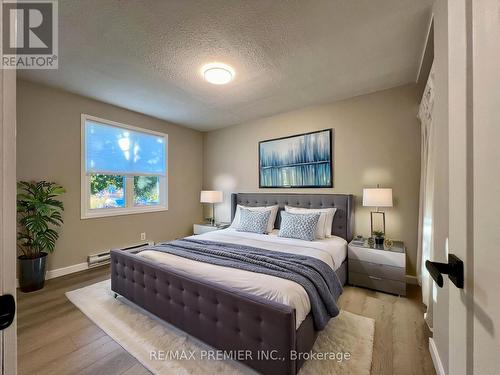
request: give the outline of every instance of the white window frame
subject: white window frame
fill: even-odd
[[[154,131],[117,122],[82,113],[81,116],[81,219],[85,219],[145,213],[164,211],[168,210],[168,134]],[[133,205],[133,176],[125,176],[126,183],[125,188],[125,199],[126,207],[122,208],[112,208],[90,209],[90,182],[89,177],[86,173],[86,162],[85,158],[86,136],[85,127],[86,121],[93,121],[107,125],[149,134],[164,137],[165,141],[165,176],[159,176],[160,192],[160,204],[152,206],[142,206],[138,207]],[[141,174],[134,174],[135,177]]]

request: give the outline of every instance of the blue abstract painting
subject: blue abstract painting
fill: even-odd
[[[259,142],[259,175],[261,188],[286,188],[299,187],[306,188],[333,187],[332,164],[332,128],[321,131]]]

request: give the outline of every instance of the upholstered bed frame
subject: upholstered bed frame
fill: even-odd
[[[317,335],[310,313],[296,330],[295,310],[288,306],[235,290],[230,287],[213,283],[162,264],[158,264],[128,251],[111,250],[111,289],[118,295],[122,296],[168,322],[217,349],[231,353],[236,357],[236,353],[251,353],[243,363],[264,374],[288,375],[297,373],[303,361],[291,359],[290,354],[294,352],[308,352],[314,344]],[[328,194],[232,193],[232,218],[238,204],[251,206],[272,205],[279,204],[281,210],[286,205],[310,208],[337,207],[332,228],[333,234],[351,241],[354,215],[352,195]],[[341,281],[345,283],[346,273],[346,262],[336,271]],[[274,227],[279,228],[280,223],[279,216]],[[271,357],[265,359],[262,353],[266,353]]]

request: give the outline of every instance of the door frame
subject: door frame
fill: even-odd
[[[448,203],[449,211],[448,245],[449,251],[459,257],[464,263],[464,288],[460,289],[449,282],[448,299],[449,308],[448,333],[449,344],[448,373],[459,375],[472,374],[473,351],[470,345],[472,334],[470,327],[473,314],[472,310],[473,302],[473,255],[473,213],[472,164],[473,156],[471,130],[473,124],[471,120],[472,106],[472,81],[471,34],[472,14],[470,10],[470,0],[448,0],[448,125],[449,199]]]
[[[16,234],[16,71],[0,69],[0,294],[12,294],[16,299],[16,271],[17,267]],[[17,368],[17,330],[16,317],[10,327],[0,332],[0,375],[16,374]],[[0,21],[2,18],[2,7],[0,7]],[[0,52],[0,59],[3,57]]]

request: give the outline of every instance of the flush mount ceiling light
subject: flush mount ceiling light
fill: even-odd
[[[234,79],[235,73],[233,68],[225,64],[219,63],[210,63],[212,64],[207,64],[202,67],[202,73],[205,80],[210,83],[218,85],[222,85],[226,84],[230,82]]]

